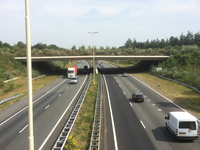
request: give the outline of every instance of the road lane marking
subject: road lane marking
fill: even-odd
[[[65,88],[68,89],[70,87]]]
[[[155,104],[151,104],[154,106],[155,106]]]
[[[60,94],[57,96],[60,97],[62,95]]]
[[[118,146],[116,134],[114,122],[112,110],[110,99],[109,90],[108,92],[107,82],[104,75],[103,75],[105,83],[107,93],[108,97],[108,101],[110,110],[111,120],[112,125],[113,133],[114,140],[115,150],[118,150]]]
[[[28,106],[24,107],[24,108],[20,110],[16,113],[1,123],[0,126],[2,125],[17,115],[27,108],[29,107]],[[37,99],[33,102],[33,104],[49,93],[56,88],[61,84],[67,80],[66,78],[64,81],[63,81],[53,88]]]
[[[146,128],[142,121],[140,121],[142,125],[144,128],[145,130]]]
[[[78,94],[82,87],[86,81],[86,79],[88,75],[87,75],[85,79],[84,80],[84,81],[78,91],[74,97],[71,101],[70,103],[64,112],[61,116],[58,121],[55,125],[51,131],[48,135],[47,137],[39,148],[38,150],[42,150],[42,149],[51,135],[54,131],[64,116],[71,105],[75,99],[75,98]]]
[[[51,105],[49,105],[47,106],[46,107],[45,109],[46,109]]]
[[[149,98],[147,101],[151,101]]]
[[[28,123],[22,130],[21,129],[19,133],[21,133],[28,127]]]
[[[159,111],[163,111],[161,109],[157,109]]]
[[[133,106],[131,102],[130,101],[130,105]]]
[[[125,94],[127,93],[123,92],[125,96]]]

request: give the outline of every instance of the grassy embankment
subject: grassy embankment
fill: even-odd
[[[0,106],[0,110],[5,108],[18,101],[22,98],[26,96],[27,96],[27,78],[20,78],[22,79],[17,79],[4,84],[5,88],[10,86],[10,84],[13,84],[13,90],[10,91],[6,93],[3,93],[3,90],[0,90],[0,100],[10,97],[14,96],[16,94],[22,94],[22,95],[14,99],[1,104]],[[44,76],[35,80],[32,81],[32,89],[34,93],[36,91],[47,85],[55,80],[61,76],[55,75],[47,75],[49,76]],[[75,62],[71,62],[71,64],[68,64],[64,67],[67,68],[72,64]]]
[[[167,80],[151,75],[147,73],[132,73],[134,74],[130,74],[146,84],[160,93],[183,108],[188,111],[194,115],[198,118],[200,118],[200,94],[194,90],[178,83]],[[126,65],[121,64],[117,64],[112,62],[112,64],[118,65],[120,67],[126,67]]]
[[[91,82],[87,93],[84,101],[81,108],[74,125],[69,136],[65,146],[65,150],[76,150],[89,149],[91,135],[93,122],[95,105],[97,93],[98,85],[98,76],[100,75],[96,75],[95,78],[95,86],[93,83],[93,77]]]

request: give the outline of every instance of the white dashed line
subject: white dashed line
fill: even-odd
[[[133,106],[131,102],[130,104],[132,106]]]
[[[142,125],[144,128],[145,130],[146,128],[143,123],[144,122],[140,121]]]
[[[161,109],[157,109],[159,111],[163,111]]]
[[[51,105],[49,105],[47,106],[46,107],[45,109],[46,109]]]
[[[62,95],[60,94],[57,96],[60,97]]]
[[[125,94],[127,93],[123,92],[125,96]]]
[[[22,130],[21,129],[19,133],[22,133],[28,126],[27,124]]]
[[[155,104],[151,104],[154,106],[155,106]]]
[[[151,101],[149,98],[147,101]]]
[[[68,89],[70,87],[65,88]]]

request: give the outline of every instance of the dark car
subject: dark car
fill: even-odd
[[[133,101],[139,101],[144,102],[144,97],[142,93],[136,93],[132,94],[132,97]]]

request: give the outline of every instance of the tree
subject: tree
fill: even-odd
[[[11,49],[11,45],[7,43],[4,43],[3,46],[7,48]]]
[[[3,44],[1,40],[0,43],[0,48],[3,48]]]
[[[48,49],[52,49],[57,50],[60,48],[56,46],[57,45],[52,44],[48,46]]]
[[[131,46],[132,42],[132,40],[130,38],[126,41],[125,46],[126,48],[130,46]]]
[[[42,50],[47,48],[47,45],[42,43],[38,43],[35,45],[31,47],[34,48]]]
[[[70,49],[73,50],[77,50],[76,46],[75,45]]]
[[[27,46],[22,42],[20,40],[17,44],[17,46],[21,49],[25,48]]]

